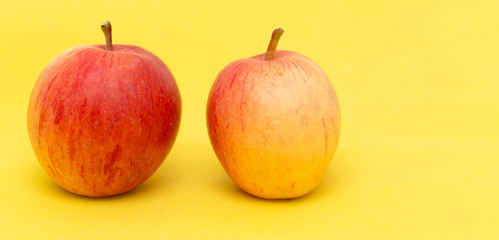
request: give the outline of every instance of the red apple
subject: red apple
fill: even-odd
[[[266,53],[233,62],[224,68],[216,79],[209,95],[207,107],[207,122],[210,139],[216,155],[229,176],[241,189],[255,196],[268,199],[283,199],[299,197],[313,190],[322,179],[335,153],[340,135],[340,111],[337,97],[329,79],[320,67],[309,58],[299,53],[288,51],[275,51],[279,39],[283,32],[282,29],[275,29]]]
[[[131,190],[143,182],[155,172],[173,146],[179,128],[181,113],[181,101],[179,91],[173,76],[165,64],[156,56],[140,47],[129,45],[111,45],[111,26],[108,20],[101,25],[106,37],[106,45],[90,45],[74,47],[66,50],[54,58],[45,68],[39,77],[33,89],[28,110],[28,133],[36,156],[41,166],[56,183],[68,191],[82,195],[95,197],[116,195]]]

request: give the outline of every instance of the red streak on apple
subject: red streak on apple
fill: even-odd
[[[86,196],[110,196],[131,190],[146,180],[161,164],[173,145],[179,128],[181,112],[181,103],[179,91],[173,76],[164,63],[153,54],[139,47],[128,45],[114,45],[113,51],[106,50],[106,45],[89,45],[70,48],[60,54],[48,64],[39,77],[32,92],[28,112],[28,131],[35,154],[42,167],[55,182],[69,191]]]

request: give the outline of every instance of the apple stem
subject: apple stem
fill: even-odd
[[[110,51],[113,51],[112,38],[112,29],[111,24],[109,20],[107,20],[101,24],[101,28],[105,36],[106,42],[106,49]]]
[[[264,60],[267,61],[271,60],[274,58],[274,54],[275,52],[280,38],[284,32],[285,31],[281,28],[278,28],[273,31],[271,39],[266,52]]]

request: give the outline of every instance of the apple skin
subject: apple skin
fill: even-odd
[[[241,189],[250,194],[264,199],[284,199],[300,197],[312,191],[322,179],[335,153],[340,136],[340,111],[337,97],[328,78],[318,65],[307,57],[296,52],[276,50],[274,60],[264,61],[264,54],[236,61],[225,67],[217,77],[208,97],[207,110],[207,125],[211,143],[221,164],[229,176]]]
[[[114,51],[107,51],[105,45],[88,45],[70,48],[58,55],[45,67],[34,86],[28,108],[28,131],[31,143],[40,165],[57,184],[68,191],[85,196],[95,197],[110,196],[126,192],[141,184],[157,170],[174,144],[180,123],[181,113],[181,100],[179,91],[173,76],[165,64],[153,54],[139,47],[128,45],[114,45]]]

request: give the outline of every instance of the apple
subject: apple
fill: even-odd
[[[308,57],[292,51],[276,51],[277,43],[283,33],[283,29],[275,29],[266,53],[232,62],[219,73],[209,93],[206,116],[208,132],[212,146],[221,164],[229,176],[241,189],[250,194],[265,199],[287,199],[300,197],[312,191],[321,181],[335,153],[338,144],[340,132],[340,111],[337,97],[330,81],[322,69]]]
[[[27,121],[29,136],[35,154],[41,166],[54,181],[63,188],[76,194],[93,197],[111,196],[129,191],[139,185],[151,176],[162,163],[174,144],[179,129],[181,114],[181,100],[179,91],[174,78],[167,66],[155,55],[137,46],[112,44],[111,26],[108,20],[101,25],[106,38],[106,45],[88,45],[69,48],[58,55],[45,67],[34,86],[29,104]]]

